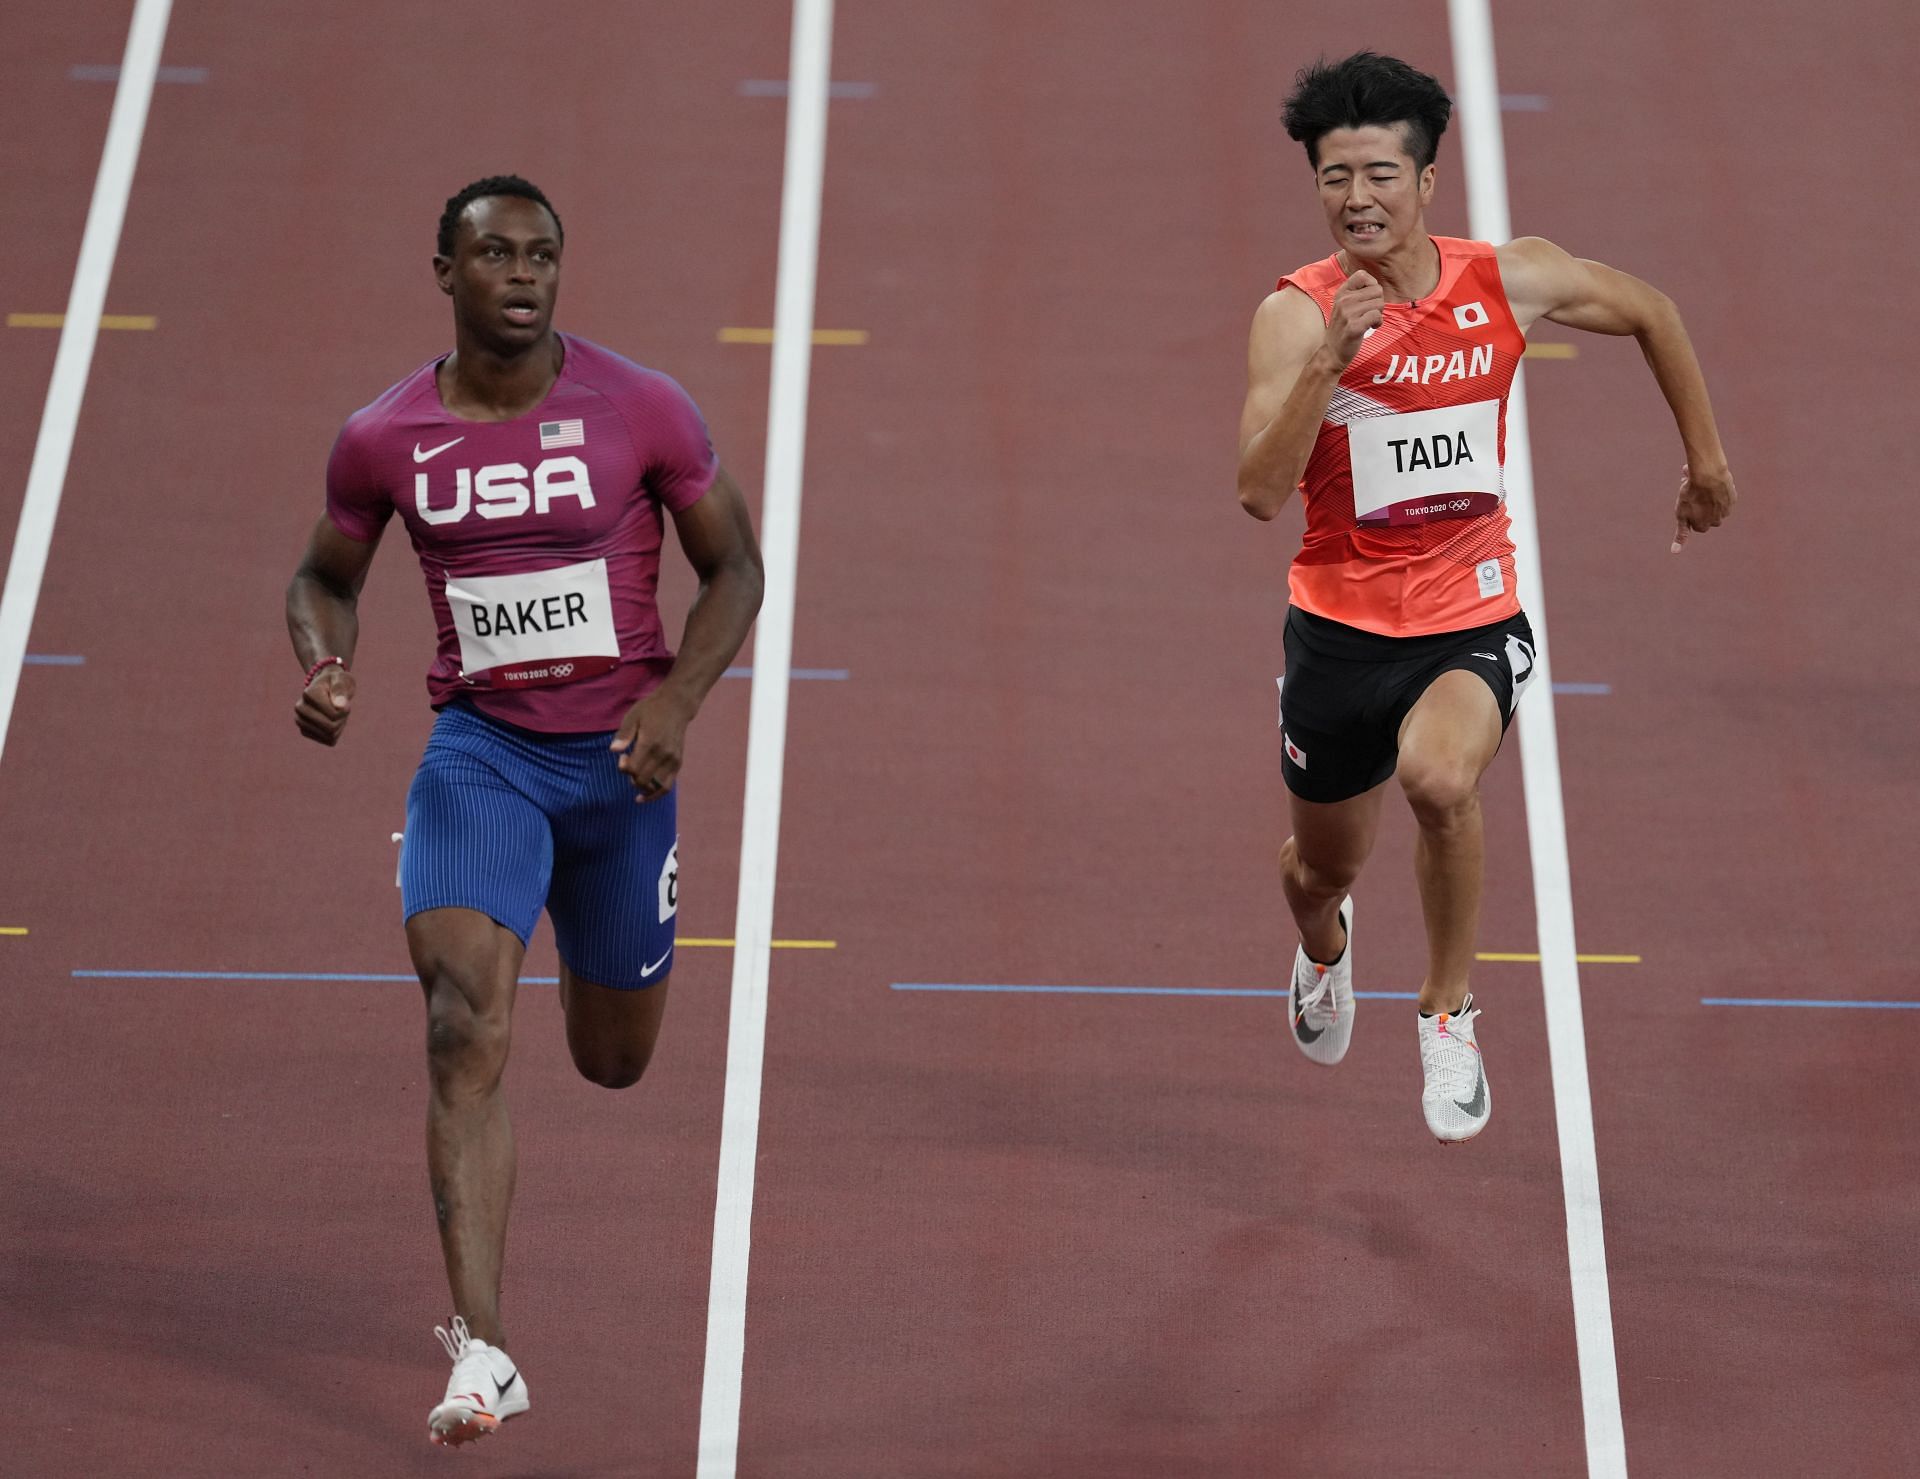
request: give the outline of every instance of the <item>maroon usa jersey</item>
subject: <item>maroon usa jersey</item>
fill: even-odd
[[[673,660],[655,606],[665,510],[684,511],[708,491],[719,465],[696,405],[674,380],[581,339],[562,334],[563,364],[548,397],[532,413],[504,422],[474,422],[449,414],[437,393],[437,360],[424,365],[349,419],[336,441],[327,470],[327,510],[332,523],[348,538],[371,543],[397,510],[419,559],[438,629],[438,649],[426,681],[434,708],[462,695],[488,716],[541,732],[589,732],[616,729],[630,705],[660,683]]]

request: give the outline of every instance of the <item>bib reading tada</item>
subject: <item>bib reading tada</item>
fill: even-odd
[[[1484,515],[1493,512],[1503,499],[1498,447],[1499,400],[1484,401],[1420,411],[1355,418],[1347,423],[1356,521],[1362,524],[1396,525]]]

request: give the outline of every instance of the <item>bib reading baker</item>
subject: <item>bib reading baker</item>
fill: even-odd
[[[605,558],[537,571],[489,577],[449,577],[444,588],[458,634],[463,681],[493,687],[539,687],[568,682],[608,671],[618,664],[620,654]]]
[[[1498,449],[1499,400],[1486,400],[1462,405],[1393,414],[1357,417],[1347,423],[1355,516],[1358,523],[1398,525],[1489,514],[1504,501]]]

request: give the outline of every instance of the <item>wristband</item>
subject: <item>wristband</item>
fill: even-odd
[[[338,664],[343,670],[347,670],[347,664],[344,658],[337,656],[327,656],[319,660],[307,670],[303,684],[303,688],[310,687],[315,679],[324,668]]]

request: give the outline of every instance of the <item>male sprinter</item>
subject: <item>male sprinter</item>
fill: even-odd
[[[648,1063],[659,1031],[673,952],[678,873],[674,784],[690,719],[742,644],[762,597],[761,561],[741,492],[719,466],[699,411],[675,381],[552,327],[563,248],[562,224],[541,191],[515,176],[472,183],[446,202],[432,267],[452,302],[456,344],[346,421],[327,466],[327,505],[287,593],[287,622],[306,677],[295,720],[308,739],[336,745],[352,711],[358,597],[388,517],[398,512],[419,558],[439,632],[427,689],[438,716],[408,798],[401,873],[407,944],[427,998],[428,1168],[455,1316],[440,1336],[455,1364],[443,1401],[428,1416],[432,1442],[457,1446],[528,1409],[527,1383],[505,1351],[498,1297],[515,1156],[501,1085],[519,966],[541,909],[551,916],[561,961],[559,991],[572,1058],[583,1077],[613,1089],[634,1084]],[[677,659],[665,644],[655,600],[665,514],[700,581]]]
[[[1686,454],[1672,549],[1727,518],[1736,495],[1698,365],[1675,305],[1644,282],[1531,237],[1500,246],[1429,236],[1422,215],[1434,195],[1436,148],[1452,113],[1438,81],[1397,60],[1365,52],[1302,70],[1284,111],[1288,135],[1305,146],[1337,252],[1283,278],[1253,318],[1238,477],[1240,504],[1257,519],[1272,520],[1299,485],[1307,514],[1303,547],[1291,566],[1281,712],[1292,834],[1280,851],[1282,886],[1302,939],[1292,975],[1292,1033],[1309,1060],[1331,1066],[1347,1053],[1353,1022],[1350,890],[1370,853],[1388,780],[1396,773],[1419,826],[1414,860],[1429,947],[1418,1017],[1426,1124],[1441,1142],[1469,1139],[1486,1126],[1491,1106],[1469,988],[1482,881],[1482,821],[1477,789],[1533,668],[1534,640],[1518,599],[1502,476],[1507,399],[1529,326],[1538,320],[1637,339],[1674,416]]]

